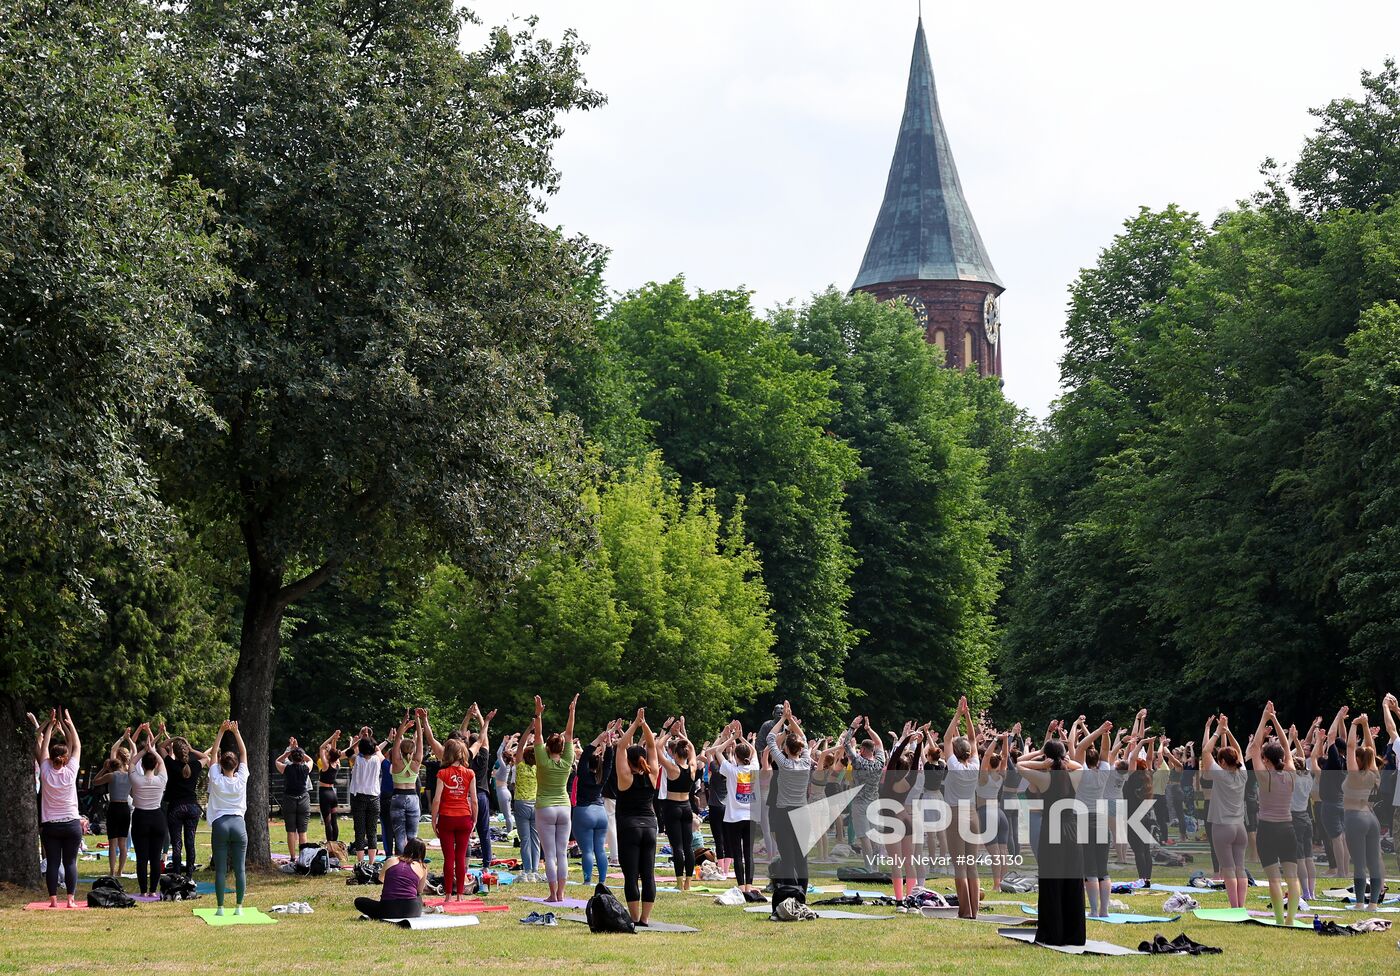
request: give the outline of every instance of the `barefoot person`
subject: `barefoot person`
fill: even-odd
[[[573,733],[578,694],[570,701],[565,731],[544,736],[542,718],[545,707],[540,696],[535,696],[535,715],[533,729],[536,741],[534,752],[537,781],[535,813],[550,902],[561,902],[564,898],[564,889],[568,879],[568,846],[572,823],[572,815],[568,784],[574,758]]]
[[[638,710],[632,723],[627,727],[618,743],[616,769],[618,798],[617,813],[619,856],[624,877],[624,892],[631,918],[638,925],[646,927],[655,901],[655,861],[658,827],[653,805],[656,795],[656,779],[660,767],[654,735],[645,721],[645,708]],[[643,744],[634,744],[633,740],[639,729],[643,736]]]
[[[236,721],[226,720],[222,723],[209,754],[218,756],[218,762],[208,776],[208,804],[206,816],[210,824],[215,874],[216,915],[223,915],[228,871],[231,866],[235,879],[235,915],[241,915],[246,891],[245,865],[247,842],[246,821],[248,778],[247,751]],[[235,750],[219,752],[225,732],[233,737]]]
[[[1256,771],[1259,789],[1259,821],[1257,831],[1257,847],[1260,860],[1267,875],[1275,918],[1278,923],[1292,926],[1303,893],[1298,880],[1297,847],[1291,812],[1295,773],[1292,755],[1286,744],[1288,740],[1270,701],[1266,705],[1250,747],[1250,757]],[[1275,738],[1268,737],[1271,730]]]
[[[975,839],[981,830],[976,798],[980,761],[976,742],[977,730],[964,695],[959,701],[944,737],[949,750],[944,790],[951,815],[948,837],[953,863],[959,917],[976,919],[981,895],[976,863],[978,845]]]
[[[392,795],[390,805],[390,820],[394,838],[393,851],[401,851],[406,840],[417,835],[421,815],[418,782],[424,756],[423,711],[419,709],[415,712],[406,712],[403,720],[397,731],[391,752]],[[411,740],[407,737],[409,729],[416,727],[416,733]]]
[[[443,765],[437,775],[438,787],[433,794],[431,813],[434,832],[442,845],[443,859],[444,895],[447,901],[458,901],[463,897],[472,830],[477,813],[478,794],[473,771],[470,767],[467,746],[461,738],[449,738],[443,747]]]
[[[341,761],[341,754],[338,748],[341,730],[337,729],[329,738],[322,743],[317,752],[318,788],[318,808],[326,841],[330,842],[339,841],[338,822],[338,802],[337,779]]]
[[[46,861],[45,875],[50,907],[57,907],[60,867],[67,894],[67,908],[77,908],[74,896],[78,879],[77,856],[83,838],[76,785],[81,761],[81,741],[68,710],[64,709],[61,721],[56,710],[51,710],[50,717],[37,731],[34,749],[34,760],[38,766],[40,786],[40,832]],[[63,736],[63,742],[53,741],[55,731]]]
[[[1343,784],[1343,804],[1347,849],[1353,865],[1353,903],[1374,912],[1379,909],[1384,893],[1384,866],[1380,843],[1380,825],[1371,805],[1371,796],[1379,784],[1375,743],[1367,715],[1363,713],[1351,720],[1347,737],[1347,771]]]
[[[91,786],[108,785],[107,823],[109,877],[119,877],[125,873],[131,824],[130,784],[131,760],[135,750],[131,737],[131,729],[127,728],[111,748],[103,769],[92,781]]]
[[[283,776],[281,807],[287,836],[288,854],[295,859],[302,847],[307,842],[310,814],[309,782],[312,765],[311,761],[294,737],[289,739],[287,748],[275,761],[275,768]]]
[[[158,895],[163,855],[169,835],[166,814],[162,807],[168,776],[164,761],[154,746],[154,736],[148,724],[143,724],[136,732],[136,756],[130,771],[130,785],[133,804],[132,821],[132,838],[136,858],[138,886],[142,895]]]
[[[683,715],[678,721],[666,724],[658,744],[658,757],[666,777],[667,797],[661,801],[662,822],[671,849],[677,887],[684,891],[689,891],[695,868],[693,817],[691,798],[696,782],[696,775],[699,765],[694,747],[686,735]]]
[[[1244,908],[1248,883],[1244,860],[1247,845],[1244,798],[1246,779],[1239,745],[1229,728],[1228,717],[1221,713],[1212,728],[1212,719],[1207,719],[1203,737],[1204,746],[1201,758],[1201,777],[1211,783],[1211,793],[1207,817],[1211,825],[1211,841],[1225,884],[1230,907]]]
[[[354,899],[355,908],[364,916],[374,919],[396,919],[421,917],[423,908],[422,895],[427,875],[425,863],[426,845],[416,837],[407,838],[399,854],[387,859],[380,898],[358,897]]]

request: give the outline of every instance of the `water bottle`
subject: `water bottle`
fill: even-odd
[[[1313,921],[1313,928],[1315,932],[1320,932],[1322,929],[1322,924],[1318,914],[1314,914]]]

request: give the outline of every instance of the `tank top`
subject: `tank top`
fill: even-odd
[[[618,791],[616,815],[619,820],[623,818],[645,818],[655,821],[655,814],[653,803],[657,793],[656,787],[646,775],[633,773],[631,786],[627,789]]]
[[[128,802],[130,795],[130,774],[127,770],[114,770],[109,785],[109,802],[115,804],[123,804]]]
[[[1276,771],[1270,768],[1259,771],[1259,804],[1258,813],[1260,821],[1274,823],[1286,823],[1292,820],[1291,807],[1294,789],[1294,773],[1288,770]]]
[[[318,776],[318,781],[320,786],[333,789],[336,785],[338,766],[338,762],[337,765],[328,767],[322,766]]]
[[[418,772],[410,762],[405,764],[399,771],[391,773],[395,790],[410,791],[415,791],[418,779]]]
[[[668,801],[688,803],[694,788],[694,777],[691,767],[687,765],[678,764],[678,776],[673,779],[668,777],[666,782]]]
[[[410,862],[400,861],[389,867],[384,876],[381,900],[414,900],[419,897],[418,878]]]
[[[1354,770],[1348,772],[1343,781],[1343,803],[1344,809],[1355,812],[1370,811],[1370,796],[1379,781],[1379,775],[1375,770],[1361,771]]]
[[[193,759],[188,757],[183,763],[172,755],[164,760],[167,776],[166,791],[165,795],[166,801],[171,807],[184,803],[197,802],[196,792],[203,766]]]

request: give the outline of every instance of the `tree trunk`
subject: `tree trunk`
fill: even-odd
[[[33,730],[27,719],[23,702],[10,695],[0,695],[0,796],[5,798],[6,812],[0,819],[0,882],[26,888],[42,888],[38,865],[38,835],[33,756]]]
[[[238,722],[248,754],[249,780],[246,826],[248,837],[247,859],[250,867],[271,868],[269,819],[270,809],[269,758],[270,704],[280,655],[280,625],[285,607],[281,594],[281,574],[254,571],[250,572],[241,633],[240,651],[231,686],[231,717]]]

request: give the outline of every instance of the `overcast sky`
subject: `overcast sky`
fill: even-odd
[[[1002,300],[1005,383],[1010,398],[1042,417],[1056,394],[1066,288],[1137,208],[1175,202],[1211,218],[1260,186],[1259,163],[1268,156],[1291,161],[1314,122],[1306,109],[1359,90],[1359,72],[1400,51],[1400,4],[1392,2],[1043,2],[925,3],[924,14],[941,107],[967,199],[1006,291]],[[859,265],[880,203],[900,118],[916,21],[915,0],[711,0],[697,5],[634,0],[481,0],[471,5],[488,25],[537,13],[542,33],[556,38],[572,26],[592,48],[585,61],[589,81],[610,99],[604,108],[568,117],[557,155],[564,186],[551,203],[551,219],[612,249],[608,284],[619,291],[683,273],[692,286],[710,289],[748,287],[760,309],[807,297],[831,284],[848,289]]]

